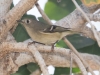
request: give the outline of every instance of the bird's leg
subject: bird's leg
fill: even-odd
[[[35,42],[36,43],[44,45],[46,44],[35,41],[32,41],[34,42],[29,42],[27,46],[28,48],[29,45],[34,44],[35,46]]]
[[[32,44],[35,44],[34,40],[33,42],[28,42],[28,43],[27,47]]]
[[[54,45],[59,41],[57,40],[56,42],[52,44],[51,49],[53,52],[54,50]]]
[[[51,51],[54,51],[54,44],[55,46],[54,42],[51,47]]]

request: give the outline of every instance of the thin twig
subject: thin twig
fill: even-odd
[[[73,60],[76,62],[81,71],[83,75],[88,75],[88,74],[85,67],[84,66],[80,59],[76,54],[72,53]]]
[[[48,17],[41,8],[39,4],[38,3],[38,2],[35,4],[37,8],[40,13],[41,15],[42,13],[43,18],[47,23],[52,24],[52,23]]]
[[[70,50],[70,75],[72,75],[72,66],[73,62],[72,53]]]
[[[36,61],[40,67],[40,68],[43,73],[43,75],[49,75],[49,73],[45,63],[43,58],[42,57],[42,56],[34,45],[33,44],[30,48],[29,46],[29,50],[33,55]],[[34,48],[34,50],[31,49]]]
[[[99,39],[95,30],[95,28],[91,22],[90,20],[85,13],[80,7],[75,0],[72,0],[75,5],[78,9],[79,11],[80,9],[80,11],[84,16],[86,19],[90,24],[95,37],[98,43],[99,46],[100,44],[99,43]],[[89,67],[87,67],[89,71],[90,71],[92,75],[95,75],[91,68]],[[88,65],[87,63],[83,61],[85,66],[89,66]],[[82,60],[83,60],[83,59],[82,58]]]

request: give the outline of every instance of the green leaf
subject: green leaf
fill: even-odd
[[[30,73],[27,68],[27,65],[23,65],[25,66],[21,66],[19,69],[18,73],[20,73],[24,75],[26,75],[30,74]]]
[[[92,39],[84,37],[85,36],[80,36],[79,34],[75,34],[73,35],[67,36],[67,38],[76,49],[84,48],[85,47],[93,45],[93,44],[96,42],[92,40]],[[56,45],[57,47],[61,47],[68,48],[68,46],[63,42],[65,41],[60,40],[62,41],[59,41]]]
[[[75,7],[71,0],[62,0],[59,2],[56,1],[58,0],[48,0],[48,1],[45,6],[44,10],[46,14],[47,14],[50,19],[58,20],[64,17],[70,13],[75,9]],[[78,0],[78,2],[79,2],[79,1]]]
[[[22,18],[22,19],[27,18],[35,19],[36,21],[36,17],[34,15],[30,15],[24,14]]]
[[[45,11],[46,13],[50,19],[60,20],[58,19],[62,18],[69,13],[69,12],[54,4],[54,3],[50,1],[46,4]],[[48,8],[49,8],[49,9],[48,10]]]
[[[10,74],[13,75],[23,75],[19,73],[13,73],[15,74]]]
[[[39,21],[44,23],[47,24],[48,24],[42,17],[38,17]]]
[[[56,45],[56,47],[68,48],[68,47],[63,40],[60,40]]]
[[[12,1],[10,8],[11,10],[14,6],[13,2]]]
[[[85,36],[81,36],[78,34],[73,34],[75,35],[67,36],[68,40],[72,43],[75,48],[78,49],[82,48],[93,45],[95,42],[95,41],[89,38],[83,37]]]
[[[39,66],[37,64],[33,63],[29,63],[28,65],[27,63],[27,68],[30,72],[34,72],[35,70],[39,68]]]
[[[54,75],[67,75],[68,74],[69,75],[70,71],[70,68],[68,68],[56,67],[55,70]],[[72,73],[79,73],[80,72],[79,68],[73,68],[72,71]]]
[[[94,42],[96,43],[90,46],[85,47],[77,50],[79,51],[79,52],[92,54],[99,55],[100,55],[100,48],[97,43],[98,42]]]
[[[13,36],[14,36],[16,41],[19,42],[21,42],[29,38],[30,38],[25,29],[21,24],[19,24],[16,29],[14,33],[13,32]]]
[[[11,75],[30,75],[30,73],[27,69],[27,66],[25,65],[23,66],[21,66],[17,72]]]

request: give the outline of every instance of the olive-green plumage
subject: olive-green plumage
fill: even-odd
[[[33,19],[25,18],[27,19],[24,19],[17,22],[19,22],[24,26],[27,32],[32,39],[37,42],[43,43],[47,45],[51,45],[57,41],[61,40],[63,37],[71,33],[72,33],[70,29],[69,28],[59,27],[61,26],[50,25],[43,23]]]

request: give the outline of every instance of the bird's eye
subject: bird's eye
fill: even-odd
[[[26,20],[27,25],[28,24],[31,23],[31,20]]]

